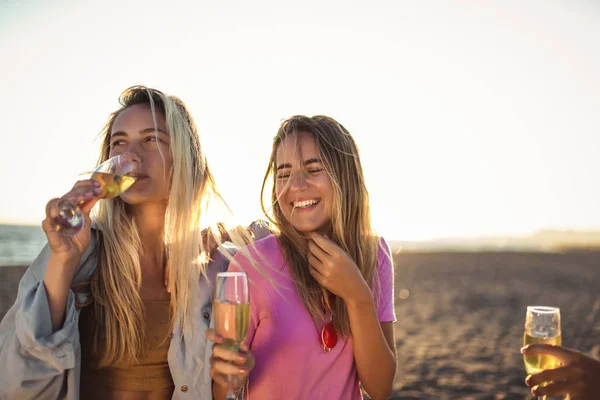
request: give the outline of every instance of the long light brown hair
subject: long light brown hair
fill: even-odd
[[[125,90],[119,97],[120,108],[111,114],[101,134],[103,139],[99,164],[109,158],[111,131],[116,118],[125,109],[134,105],[144,104],[149,106],[154,116],[158,113],[163,115],[171,138],[170,151],[173,161],[172,169],[165,172],[170,179],[170,193],[165,218],[162,251],[166,260],[170,294],[171,328],[178,314],[184,326],[187,312],[189,291],[192,284],[202,276],[206,277],[206,262],[197,262],[203,253],[203,244],[200,220],[211,199],[221,199],[201,148],[199,137],[194,121],[184,103],[178,98],[147,87],[135,86]],[[110,200],[100,200],[94,220],[98,227],[99,261],[91,280],[91,289],[95,318],[92,324],[91,352],[100,367],[117,363],[134,364],[140,356],[145,343],[143,304],[139,292],[142,281],[140,255],[144,250],[130,206],[117,196]],[[220,243],[220,236],[218,231],[215,238]]]
[[[311,117],[299,115],[290,118],[282,123],[274,139],[268,168],[264,178],[261,193],[261,204],[263,211],[273,225],[292,275],[296,289],[302,302],[309,312],[318,330],[323,324],[325,291],[309,272],[309,267],[307,259],[308,249],[307,239],[288,222],[281,210],[276,191],[276,156],[280,145],[287,137],[304,132],[311,134],[314,138],[324,167],[332,183],[332,197],[330,214],[330,238],[346,252],[356,263],[365,281],[373,288],[378,287],[377,270],[378,239],[372,230],[368,194],[356,143],[348,131],[340,124],[330,117],[319,115]],[[348,314],[345,303],[337,297],[332,306],[334,327],[344,338],[351,334]],[[270,180],[273,186],[270,207],[265,206],[265,187]]]

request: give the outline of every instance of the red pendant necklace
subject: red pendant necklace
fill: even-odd
[[[330,351],[336,345],[337,341],[337,333],[332,321],[333,321],[333,316],[332,305],[334,301],[335,297],[333,294],[329,293],[327,299],[323,295],[322,300],[324,308],[325,322],[326,322],[323,328],[322,327],[321,338],[324,352],[326,353]]]

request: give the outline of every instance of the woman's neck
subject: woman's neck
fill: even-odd
[[[158,203],[149,203],[137,205],[133,208],[133,213],[140,237],[141,241],[146,257],[152,258],[161,259],[163,255],[163,243],[165,216],[167,205],[165,201]]]

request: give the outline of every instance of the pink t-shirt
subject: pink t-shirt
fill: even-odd
[[[271,235],[254,243],[258,256],[250,245],[247,249],[274,283],[275,287],[249,263],[240,251],[229,265],[229,271],[244,271],[248,274],[251,309],[251,320],[247,340],[255,359],[255,367],[251,372],[244,393],[244,398],[250,400],[287,399],[328,399],[362,399],[356,367],[354,360],[352,337],[345,341],[339,337],[336,346],[328,353],[324,353],[321,338],[321,327],[317,328],[296,292],[290,272],[285,262],[283,253],[275,236]],[[377,307],[379,322],[392,322],[396,320],[393,302],[393,271],[389,248],[382,239],[383,250],[380,245],[378,256],[378,269],[380,285]]]

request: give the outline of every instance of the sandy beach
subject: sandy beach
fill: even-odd
[[[522,345],[523,325],[526,305],[550,305],[560,307],[562,313],[563,345],[583,350],[595,356],[600,356],[600,252],[580,252],[561,253],[481,252],[400,253],[395,255],[396,279],[395,298],[397,321],[395,328],[398,357],[398,369],[392,399],[531,399],[523,383],[525,372],[519,350]],[[3,316],[15,299],[19,280],[26,267],[0,267],[0,316]]]

